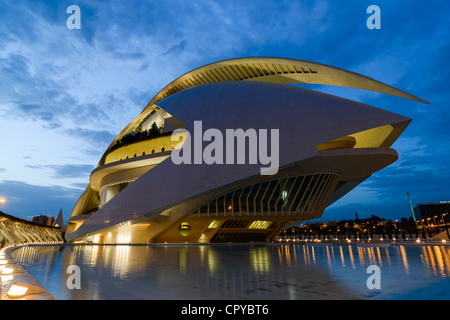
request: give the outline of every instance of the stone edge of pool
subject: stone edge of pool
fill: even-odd
[[[45,289],[40,283],[15,261],[11,254],[13,250],[26,246],[27,245],[13,245],[11,246],[5,247],[0,250],[0,256],[5,257],[1,259],[9,262],[2,266],[13,270],[11,274],[3,274],[3,269],[2,271],[0,281],[0,301],[9,300],[56,300],[56,298]],[[25,294],[14,296],[13,297],[11,289],[14,286],[22,288],[27,288]],[[60,245],[64,242],[53,242],[46,245]]]

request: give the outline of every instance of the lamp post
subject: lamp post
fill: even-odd
[[[441,213],[442,220],[445,225],[447,236],[450,240],[449,230],[448,229],[447,222],[445,220],[444,216],[448,214],[448,212],[447,212],[444,214]]]

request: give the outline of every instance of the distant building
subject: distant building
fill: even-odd
[[[52,226],[55,221],[55,218],[53,217],[49,217],[46,215],[40,215],[38,216],[34,216],[32,220],[35,223],[46,226]]]
[[[418,221],[426,225],[437,225],[442,224],[445,222],[450,222],[450,216],[449,218],[450,208],[450,201],[443,201],[438,203],[425,203],[419,204],[414,208],[414,212]]]

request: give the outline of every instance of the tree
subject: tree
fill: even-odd
[[[160,130],[157,125],[156,122],[153,122],[149,131],[149,136],[151,137],[155,137],[159,135],[160,134]]]

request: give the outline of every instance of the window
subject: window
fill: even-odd
[[[178,230],[180,235],[185,237],[190,235],[191,231],[191,227],[189,223],[186,222],[182,222],[179,226]]]

